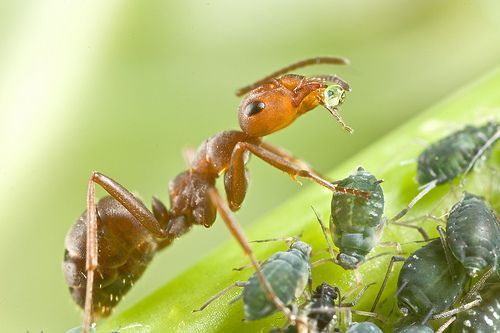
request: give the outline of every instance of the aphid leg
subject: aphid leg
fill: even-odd
[[[391,222],[391,223],[397,221],[407,214],[410,209],[421,199],[428,193],[437,186],[437,180],[434,180],[421,187],[422,188],[420,192],[415,196],[409,204],[395,216],[388,221]]]
[[[378,244],[384,247],[394,247],[398,253],[399,254],[403,253],[403,251],[399,242],[388,241],[384,242],[381,242]]]
[[[98,172],[93,172],[89,180],[87,195],[87,226],[86,265],[87,277],[86,292],[84,308],[84,315],[83,332],[88,333],[92,320],[92,298],[94,278],[94,273],[98,265],[98,249],[96,203],[95,202],[95,184],[99,185],[130,212],[142,225],[157,237],[165,237],[166,234],[151,212],[146,208],[142,202],[120,184],[108,177]]]
[[[231,269],[234,271],[242,271],[249,268],[253,267],[253,264],[250,263],[239,267],[238,267]],[[260,266],[262,265],[263,261],[257,260],[257,262],[259,265]]]
[[[439,328],[436,332],[437,333],[443,333],[457,318],[458,317],[454,316],[452,317],[442,325]]]
[[[370,310],[370,312],[374,312],[377,305],[385,288],[389,278],[389,276],[392,270],[394,263],[397,262],[405,261],[405,258],[401,256],[393,256],[390,261],[388,268],[381,286],[373,304]]]
[[[439,234],[440,239],[445,255],[449,272],[452,277],[455,277],[455,272],[454,268],[452,255],[450,251],[445,232],[442,226],[437,226],[437,230]]]
[[[339,113],[337,108],[332,107],[325,104],[323,104],[327,110],[336,120],[343,128],[344,130],[350,134],[354,133],[353,132],[353,129],[346,124]]]
[[[345,65],[349,63],[347,59],[338,57],[318,57],[314,58],[309,58],[292,64],[282,68],[259,80],[247,86],[241,88],[236,91],[236,96],[241,96],[245,94],[259,86],[264,83],[274,78],[294,70],[307,66],[321,64],[332,64]]]
[[[290,311],[276,295],[273,291],[271,286],[263,274],[258,263],[253,254],[253,252],[243,231],[231,213],[228,206],[225,203],[220,197],[215,188],[211,188],[208,192],[210,197],[230,232],[236,239],[238,241],[244,252],[249,258],[256,271],[256,275],[261,285],[264,290],[269,301],[271,301],[279,311],[283,312],[286,317],[291,321],[294,321]]]
[[[355,276],[356,282],[356,286],[358,287],[363,286],[363,277],[358,268],[355,268],[353,271]]]
[[[223,289],[216,294],[211,297],[202,305],[197,309],[195,309],[191,312],[197,312],[202,311],[209,305],[214,301],[236,287],[244,287],[249,283],[246,281],[237,281]]]
[[[235,147],[232,153],[230,166],[228,170],[232,175],[231,184],[225,188],[230,188],[233,190],[237,189],[242,180],[244,168],[244,157],[246,150],[265,162],[276,168],[289,174],[294,179],[300,177],[308,179],[334,192],[351,194],[368,199],[369,194],[365,192],[350,188],[345,188],[331,183],[308,170],[305,170],[299,167],[282,157],[260,146],[246,142],[239,142]]]
[[[358,293],[354,299],[350,302],[344,303],[340,303],[339,307],[354,307],[359,301],[367,289],[371,286],[375,284],[375,282],[373,282],[363,287]],[[340,297],[339,298],[340,300]]]
[[[459,187],[463,187],[465,180],[466,176],[474,166],[477,161],[485,152],[490,147],[500,138],[500,129],[495,132],[495,133],[492,137],[487,140],[484,145],[480,148],[476,154],[472,159],[462,176],[459,185]]]
[[[332,260],[333,260],[333,262],[337,263],[336,256],[336,254],[330,241],[327,234],[326,228],[323,223],[321,218],[316,210],[311,206],[312,209],[320,226],[324,237],[326,241],[328,246],[328,250]]]
[[[427,241],[429,240],[429,236],[428,234],[422,227],[414,225],[398,222],[391,222],[392,224],[404,227],[416,229],[421,235],[424,240]]]

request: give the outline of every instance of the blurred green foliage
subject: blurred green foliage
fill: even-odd
[[[500,54],[499,6],[497,1],[456,2],[451,0],[346,2],[342,1],[195,1],[24,1],[0,2],[0,264],[0,320],[5,331],[59,332],[80,322],[80,314],[66,290],[61,271],[64,234],[84,209],[87,178],[92,170],[103,171],[140,195],[147,201],[153,193],[167,202],[167,182],[184,168],[181,150],[188,146],[195,147],[206,138],[220,130],[237,127],[236,111],[239,101],[233,94],[234,90],[284,65],[306,57],[320,55],[340,55],[350,58],[352,66],[343,68],[327,66],[307,69],[305,73],[337,73],[354,87],[342,111],[345,119],[355,130],[354,136],[347,136],[323,109],[312,112],[288,129],[268,138],[307,160],[319,170],[328,170],[435,101],[498,63]],[[123,309],[191,265],[228,235],[220,222],[210,230],[196,229],[158,256],[144,276],[119,307]],[[257,161],[252,161],[250,168],[253,180],[245,203],[238,217],[245,226],[301,189],[287,177]]]

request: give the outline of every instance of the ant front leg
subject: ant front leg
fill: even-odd
[[[89,180],[86,201],[87,205],[86,256],[86,267],[87,275],[84,314],[83,332],[88,333],[92,322],[92,298],[94,279],[94,273],[98,266],[97,208],[95,200],[95,184],[99,185],[130,212],[147,230],[157,237],[164,238],[167,236],[160,224],[142,202],[126,189],[118,183],[110,178],[98,172],[93,172]]]
[[[245,152],[249,152],[276,168],[289,174],[294,179],[301,177],[309,179],[330,190],[336,192],[352,194],[361,197],[368,198],[368,193],[354,189],[341,187],[331,183],[319,176],[309,170],[304,169],[297,166],[283,157],[261,146],[246,142],[239,142],[235,147],[232,154],[229,168],[227,171],[229,181],[225,180],[226,191],[230,202],[235,198],[237,199],[242,197],[241,193],[242,189],[241,185],[246,177],[244,165],[245,159]],[[246,192],[246,187],[242,190]]]
[[[291,321],[294,321],[291,312],[279,298],[277,297],[268,281],[261,270],[258,262],[255,257],[247,239],[243,231],[240,226],[236,221],[229,208],[221,198],[215,189],[216,188],[211,188],[208,193],[217,210],[231,233],[236,239],[242,247],[244,252],[249,258],[256,271],[257,277],[261,285],[264,290],[269,301],[273,303],[279,311],[283,312],[286,317]]]

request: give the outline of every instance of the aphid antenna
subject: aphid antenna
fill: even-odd
[[[375,312],[376,307],[387,284],[393,266],[395,262],[401,262],[406,260],[406,258],[401,256],[393,256],[391,259],[386,272],[384,279],[378,292],[374,302],[371,307],[370,312]],[[409,281],[405,281],[398,291],[396,293],[394,297],[398,297],[397,296],[406,285]]]
[[[302,230],[298,235],[286,237],[278,237],[265,239],[261,239],[257,240],[249,241],[249,243],[264,243],[269,242],[284,241],[287,245],[291,245],[290,244],[300,240],[302,238],[304,231]]]
[[[257,81],[251,84],[241,88],[236,91],[236,96],[240,97],[264,83],[274,78],[290,72],[297,69],[313,65],[326,64],[347,65],[350,63],[347,59],[340,57],[324,56],[326,57],[318,57],[310,58],[291,64],[280,69]]]
[[[451,310],[443,312],[439,314],[431,316],[432,320],[436,320],[446,318],[467,310],[476,306],[480,304],[482,300],[480,296],[478,295],[475,300],[465,304],[463,304],[460,306]]]
[[[393,222],[397,221],[407,214],[410,209],[428,193],[437,186],[438,180],[436,179],[420,187],[419,188],[420,192],[415,196],[409,204],[395,216],[389,220],[389,222]]]
[[[246,286],[248,283],[247,281],[237,281],[232,284],[226,287],[208,299],[205,303],[200,306],[200,308],[192,310],[193,313],[202,311],[209,305],[214,301],[216,300],[231,290],[236,287],[242,288]],[[232,301],[229,303],[232,304]],[[241,297],[241,294],[240,296],[237,297]]]
[[[484,273],[481,277],[472,287],[462,299],[460,303],[461,304],[463,304],[468,300],[474,297],[477,297],[478,294],[485,284],[488,279],[495,271],[494,267],[492,267]]]
[[[500,129],[498,129],[492,137],[488,139],[485,143],[479,150],[473,158],[469,164],[465,171],[461,177],[460,181],[459,186],[461,189],[464,185],[466,180],[466,176],[472,169],[477,161],[485,152],[488,149],[500,138]]]

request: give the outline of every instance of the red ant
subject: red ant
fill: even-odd
[[[344,100],[345,92],[350,90],[349,85],[337,76],[323,75],[309,78],[301,75],[284,74],[292,70],[314,64],[348,64],[345,59],[334,57],[321,57],[304,60],[286,67],[255,83],[237,91],[237,96],[246,95],[239,107],[239,120],[241,131],[224,131],[210,138],[201,145],[189,165],[189,169],[176,177],[169,185],[170,209],[153,196],[152,212],[147,209],[143,202],[114,180],[98,172],[93,172],[88,183],[87,209],[72,227],[66,237],[63,270],[73,298],[84,311],[83,331],[88,332],[93,317],[103,317],[109,315],[112,309],[141,275],[157,251],[171,244],[173,240],[187,232],[193,224],[209,227],[214,223],[218,210],[231,232],[235,236],[254,265],[258,265],[241,229],[230,217],[229,209],[235,211],[239,209],[246,194],[248,180],[246,166],[250,152],[274,167],[286,172],[293,178],[300,177],[307,178],[333,191],[349,193],[360,196],[368,195],[363,192],[334,185],[320,176],[304,162],[291,156],[288,152],[262,141],[262,137],[289,126],[296,118],[320,105],[324,106],[349,133],[353,131],[343,123],[337,109]],[[215,189],[215,180],[223,174],[228,208]],[[95,203],[94,184],[99,185],[110,194]]]

